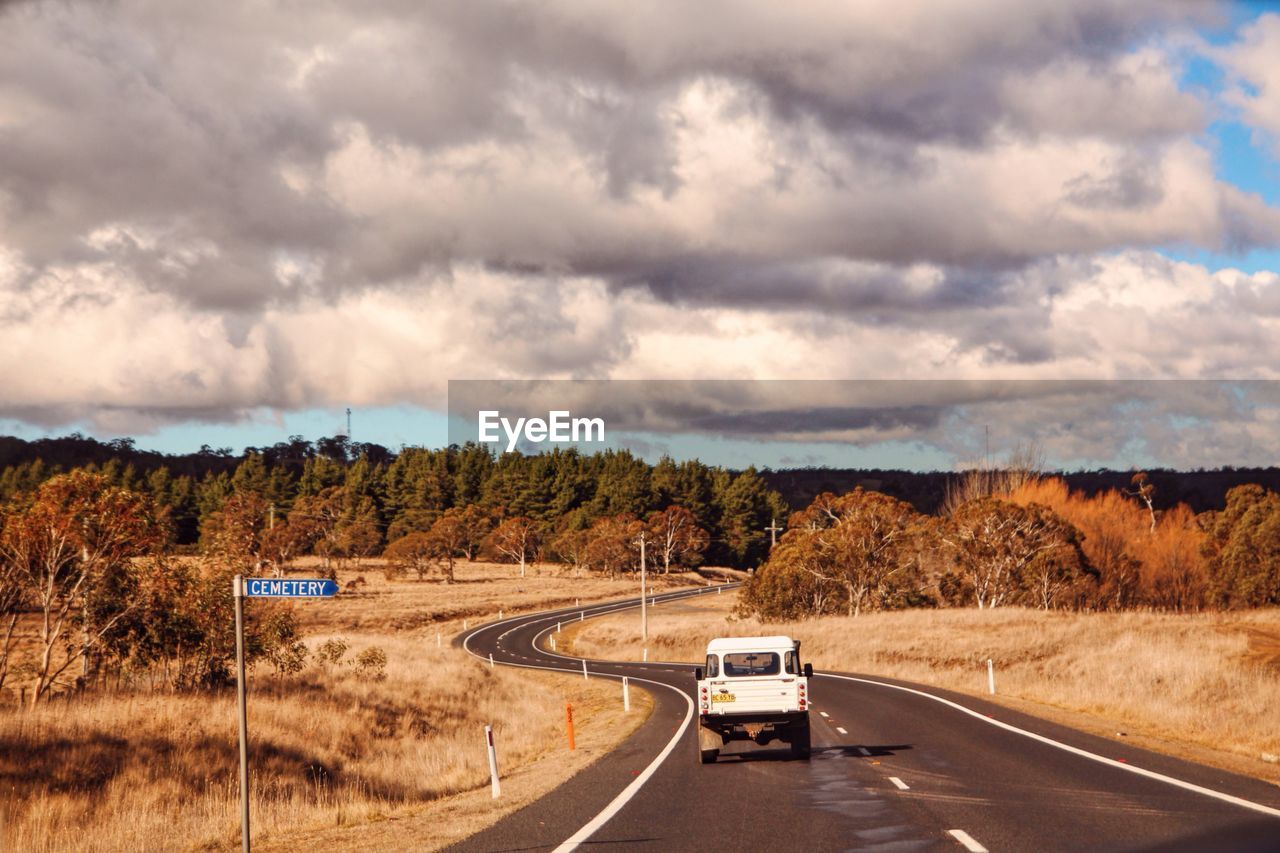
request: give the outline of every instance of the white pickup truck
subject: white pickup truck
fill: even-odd
[[[708,644],[705,668],[696,669],[696,692],[699,710],[698,748],[701,764],[715,763],[723,745],[733,740],[750,740],[763,746],[776,739],[789,743],[793,756],[807,760],[810,754],[809,697],[808,681],[813,675],[811,664],[800,664],[800,644],[787,636],[716,638]]]

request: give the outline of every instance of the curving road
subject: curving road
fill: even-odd
[[[819,672],[812,684],[813,757],[809,763],[790,760],[788,750],[730,744],[716,765],[697,765],[692,664],[587,661],[591,677],[628,678],[654,695],[651,719],[610,754],[536,802],[450,849],[462,851],[571,850],[580,844],[602,849],[750,851],[829,850],[971,850],[1009,851],[1148,850],[1280,851],[1280,789],[1266,783],[1099,738],[963,695],[887,679]],[[638,598],[629,600],[516,617],[476,628],[454,640],[472,654],[507,665],[581,673],[582,660],[550,652],[546,638],[560,622],[638,607]],[[657,594],[657,604],[716,591],[712,588]]]

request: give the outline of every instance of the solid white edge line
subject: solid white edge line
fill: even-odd
[[[992,718],[950,700],[916,689],[870,679],[826,673],[817,673],[823,677],[862,683],[904,691],[936,701],[991,725],[1029,738],[1079,756],[1132,773],[1264,814],[1280,818],[1280,809],[1274,808],[1133,765],[1102,756]]]
[[[640,790],[675,748],[687,730],[693,714],[694,706],[690,697],[678,689],[661,683],[643,680],[651,684],[659,684],[678,693],[687,701],[686,715],[680,727],[658,756],[625,788],[603,809],[586,824],[555,849],[554,853],[569,853],[586,841],[620,811]],[[631,681],[642,681],[632,677]]]
[[[947,830],[951,835],[965,847],[971,853],[990,853],[987,849],[963,830],[959,829]]]
[[[898,789],[903,790],[908,790],[910,786],[897,777],[888,777],[890,782],[895,785]]]
[[[590,821],[555,849],[552,853],[571,853],[604,825],[634,797],[675,748],[689,727],[694,711],[692,697],[677,687],[652,680],[628,676],[630,682],[650,684],[672,690],[683,698],[687,705],[685,718],[665,747],[642,772]],[[519,616],[480,626],[464,635],[462,645],[464,650],[473,657],[487,662],[487,658],[471,650],[469,644],[476,634],[494,627],[523,619],[527,620],[532,613]],[[579,670],[556,667],[498,661],[505,666],[563,672],[577,674]],[[582,658],[570,658],[538,648],[538,640],[555,629],[548,627],[535,635],[532,642],[534,650],[562,659],[582,661]],[[593,616],[641,606],[637,598],[634,604],[615,604],[599,606]],[[695,592],[682,591],[666,596],[671,599],[699,594]],[[557,617],[553,615],[523,623],[532,624],[543,621],[554,622]],[[594,673],[596,677],[616,678],[620,680],[623,676],[606,673]],[[500,636],[504,637],[522,625],[516,625]],[[628,662],[604,661],[615,664]]]

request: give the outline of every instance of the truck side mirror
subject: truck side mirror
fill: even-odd
[[[695,669],[695,680],[699,681],[703,680],[703,670],[700,666]]]
[[[803,667],[803,673],[806,678],[813,678],[813,668],[811,663],[806,663]]]

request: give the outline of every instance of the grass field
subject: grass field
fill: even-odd
[[[650,618],[649,659],[701,661],[707,640],[716,636],[787,634],[801,640],[804,657],[818,669],[883,675],[987,697],[986,660],[994,660],[999,702],[1112,738],[1122,732],[1125,740],[1280,783],[1280,765],[1263,760],[1263,754],[1280,755],[1280,610],[1184,615],[1146,613],[1082,614],[1014,609],[954,609],[905,611],[772,624],[737,618],[731,613],[737,596],[726,594],[655,607]],[[575,653],[590,657],[639,660],[642,653],[631,616],[600,618],[572,628],[565,638]]]
[[[292,849],[319,839],[334,846],[370,849],[430,849],[464,837],[547,790],[599,756],[643,721],[650,707],[648,697],[633,691],[633,712],[624,719],[617,685],[567,676],[490,668],[447,643],[467,623],[475,625],[503,614],[634,594],[632,581],[579,577],[545,566],[521,580],[508,565],[462,563],[456,584],[385,579],[376,565],[340,572],[344,587],[359,576],[366,582],[330,601],[301,602],[296,609],[310,649],[335,636],[349,646],[338,664],[314,663],[297,676],[277,678],[264,669],[249,679],[255,843],[262,848]],[[8,701],[0,712],[0,851],[229,849],[239,845],[234,692],[170,694],[135,691],[66,697],[25,712]],[[483,724],[494,725],[503,776],[509,779],[497,804],[489,798]],[[385,680],[359,675],[349,662],[369,646],[379,646],[387,655]],[[565,702],[574,703],[579,749],[568,753],[563,732]],[[658,588],[688,584],[691,578],[657,579]]]

